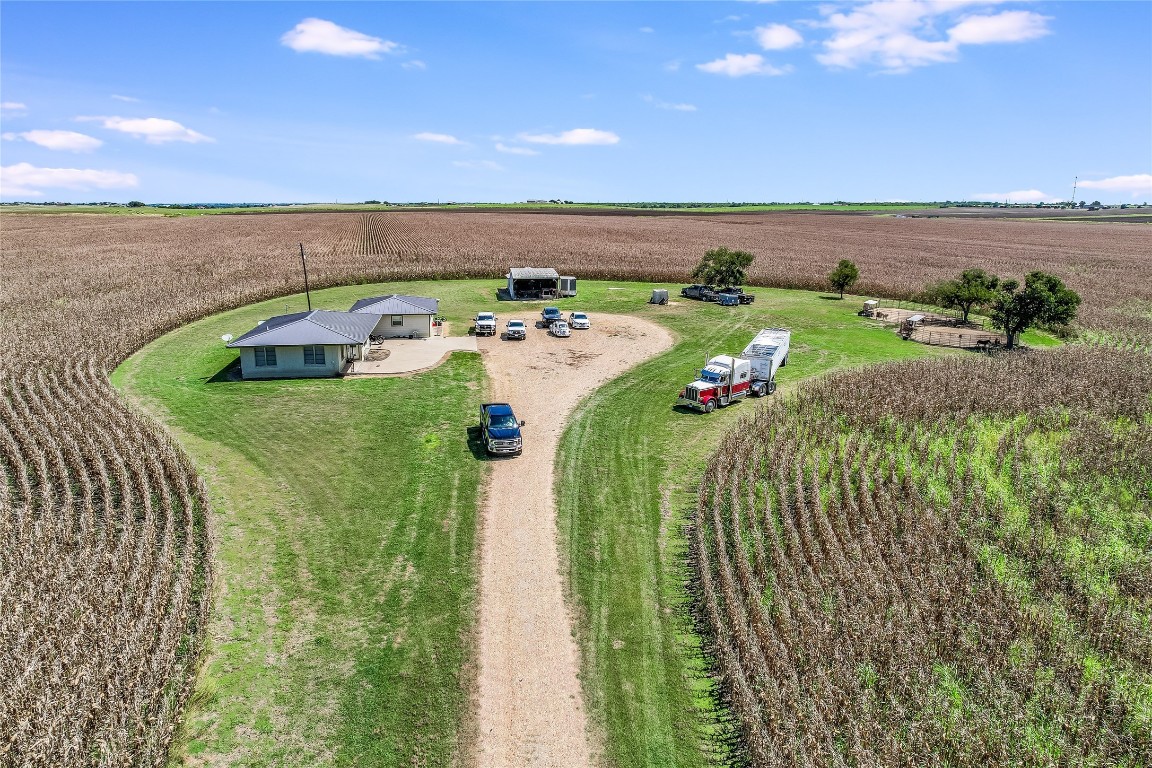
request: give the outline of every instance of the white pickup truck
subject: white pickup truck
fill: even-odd
[[[493,312],[479,312],[474,319],[475,336],[493,336],[497,333],[496,317]]]

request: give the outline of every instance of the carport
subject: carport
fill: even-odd
[[[553,299],[558,296],[560,276],[556,270],[551,268],[541,268],[528,267],[524,268],[511,268],[507,276],[509,298],[514,300],[537,299]]]

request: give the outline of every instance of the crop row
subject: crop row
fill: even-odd
[[[0,626],[0,754],[13,765],[161,763],[189,689],[208,602],[207,508],[197,475],[169,436],[124,404],[107,380],[108,372],[131,353],[165,332],[215,312],[303,290],[298,244],[305,244],[312,287],[403,279],[479,277],[500,278],[511,265],[549,266],[585,278],[685,281],[705,250],[722,244],[758,255],[750,273],[755,284],[820,289],[829,266],[849,257],[862,269],[861,291],[903,297],[975,263],[1006,277],[1039,268],[1061,275],[1086,298],[1082,318],[1101,334],[1141,347],[1148,335],[1151,275],[1143,228],[1133,226],[927,220],[813,215],[619,217],[492,213],[378,213],[374,214],[308,214],[179,218],[5,215],[0,258]]]
[[[825,379],[805,387],[794,401],[774,403],[727,436],[708,466],[694,519],[693,544],[699,611],[729,700],[741,723],[744,746],[754,765],[1046,765],[1057,757],[1068,764],[1145,764],[1151,757],[1152,640],[1145,625],[1152,606],[1152,551],[1148,535],[1152,512],[1152,358],[1140,352],[1084,347],[1012,358],[908,363]]]

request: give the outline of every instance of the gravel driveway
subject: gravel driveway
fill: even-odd
[[[622,372],[671,347],[674,340],[668,331],[646,320],[625,316],[594,315],[592,330],[574,331],[570,339],[551,338],[544,330],[529,328],[526,341],[503,341],[498,337],[477,340],[490,381],[489,400],[510,402],[519,418],[525,420],[523,456],[493,461],[482,514],[476,718],[477,738],[471,763],[482,768],[514,768],[532,766],[587,768],[593,764],[593,740],[589,737],[578,675],[579,655],[565,601],[559,567],[552,471],[559,439],[569,415],[584,396]]]

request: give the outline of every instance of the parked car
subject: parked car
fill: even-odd
[[[571,329],[590,329],[590,320],[586,313],[582,312],[572,312],[569,317],[567,322]]]
[[[526,324],[521,320],[512,319],[507,322],[505,336],[509,340],[524,340],[526,337]]]
[[[538,320],[536,324],[538,328],[546,328],[551,326],[555,322],[563,320],[563,316],[559,308],[555,307],[545,307],[541,313],[541,320]]]
[[[568,323],[560,319],[559,321],[553,322],[549,328],[549,333],[555,337],[566,338],[572,334]]]

